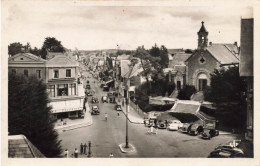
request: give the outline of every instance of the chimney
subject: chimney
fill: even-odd
[[[237,42],[234,42],[234,45],[237,46]]]
[[[212,44],[212,42],[209,42],[210,47]]]

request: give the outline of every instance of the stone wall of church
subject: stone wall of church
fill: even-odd
[[[216,67],[217,69],[218,67],[218,63],[216,59],[207,51],[198,50],[198,51],[194,53],[186,63],[187,67],[187,74],[186,78],[188,86],[189,85],[194,85],[198,90],[198,87],[197,82],[198,82],[197,78],[200,73],[203,73],[207,75],[207,85],[210,85],[210,73],[212,73]],[[202,58],[203,56],[203,60]]]

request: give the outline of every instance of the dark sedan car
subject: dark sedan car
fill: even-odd
[[[97,97],[92,97],[92,101],[91,99],[92,103],[99,103],[99,101]]]
[[[229,147],[231,148],[223,147],[222,148],[218,147],[220,148],[213,150],[215,151],[212,151],[208,157],[211,158],[240,158],[244,157],[244,153],[241,149],[237,148],[233,148]]]
[[[203,126],[202,126],[198,124],[192,124],[189,131],[188,130],[189,135],[194,135],[195,136],[202,132],[203,132]]]
[[[200,137],[201,135],[201,138],[206,139],[210,139],[215,136],[218,136],[219,135],[219,131],[215,129],[203,129],[205,130],[201,133]]]

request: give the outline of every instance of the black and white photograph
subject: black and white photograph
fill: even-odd
[[[1,103],[2,142],[1,155],[10,165],[19,164],[16,159],[21,158],[25,159],[40,158],[43,163],[37,163],[37,159],[29,162],[34,165],[43,164],[44,160],[53,161],[58,158],[62,165],[77,163],[85,164],[95,159],[106,160],[102,165],[111,165],[115,159],[124,159],[120,165],[132,165],[124,161],[131,159],[142,159],[141,165],[146,165],[146,159],[153,162],[148,165],[162,165],[162,160],[189,159],[197,159],[196,164],[202,164],[204,159],[210,164],[217,165],[235,158],[243,159],[236,165],[255,165],[257,158],[256,134],[255,127],[260,115],[255,112],[254,100],[257,98],[254,90],[256,86],[254,74],[257,66],[254,46],[259,40],[256,35],[256,10],[260,1],[243,2],[225,1],[186,1],[182,3],[152,1],[148,2],[98,1],[11,1],[1,1],[1,20],[2,98]]]

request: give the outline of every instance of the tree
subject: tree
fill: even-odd
[[[208,101],[217,102],[227,102],[240,101],[241,99],[241,92],[245,92],[246,88],[245,84],[239,75],[239,68],[237,67],[231,67],[226,70],[225,68],[221,68],[220,70],[215,70],[211,75],[211,86],[205,91],[204,92],[205,99]]]
[[[8,54],[12,56],[18,53],[22,53],[23,51],[22,52],[23,46],[20,42],[16,42],[14,43],[10,43],[12,44],[8,45]]]
[[[177,98],[181,100],[190,100],[190,98],[192,95],[192,94],[196,92],[196,90],[194,86],[190,85],[185,85],[184,88],[179,91]]]
[[[204,91],[205,100],[210,101],[215,103],[218,111],[216,113],[217,118],[221,123],[227,127],[243,129],[246,125],[246,105],[245,98],[243,98],[241,94],[246,91],[246,86],[244,82],[239,75],[239,67],[230,67],[227,69],[223,68],[214,71],[211,75],[211,86]]]
[[[167,49],[163,44],[160,49],[160,54],[161,60],[160,64],[161,64],[163,68],[168,68],[169,62],[168,50]]]
[[[52,37],[46,37],[41,50],[41,54],[42,58],[46,59],[47,51],[50,52],[65,52],[65,48],[62,45],[60,40],[59,42],[56,38]]]
[[[60,139],[58,141],[58,134],[54,129],[54,125],[50,118],[50,112],[51,108],[47,106],[48,100],[48,96],[46,90],[46,85],[35,77],[30,77],[28,78],[22,75],[18,75],[10,74],[8,80],[8,84],[9,88],[8,93],[8,130],[10,135],[24,134],[46,157],[58,157],[61,153]]]

